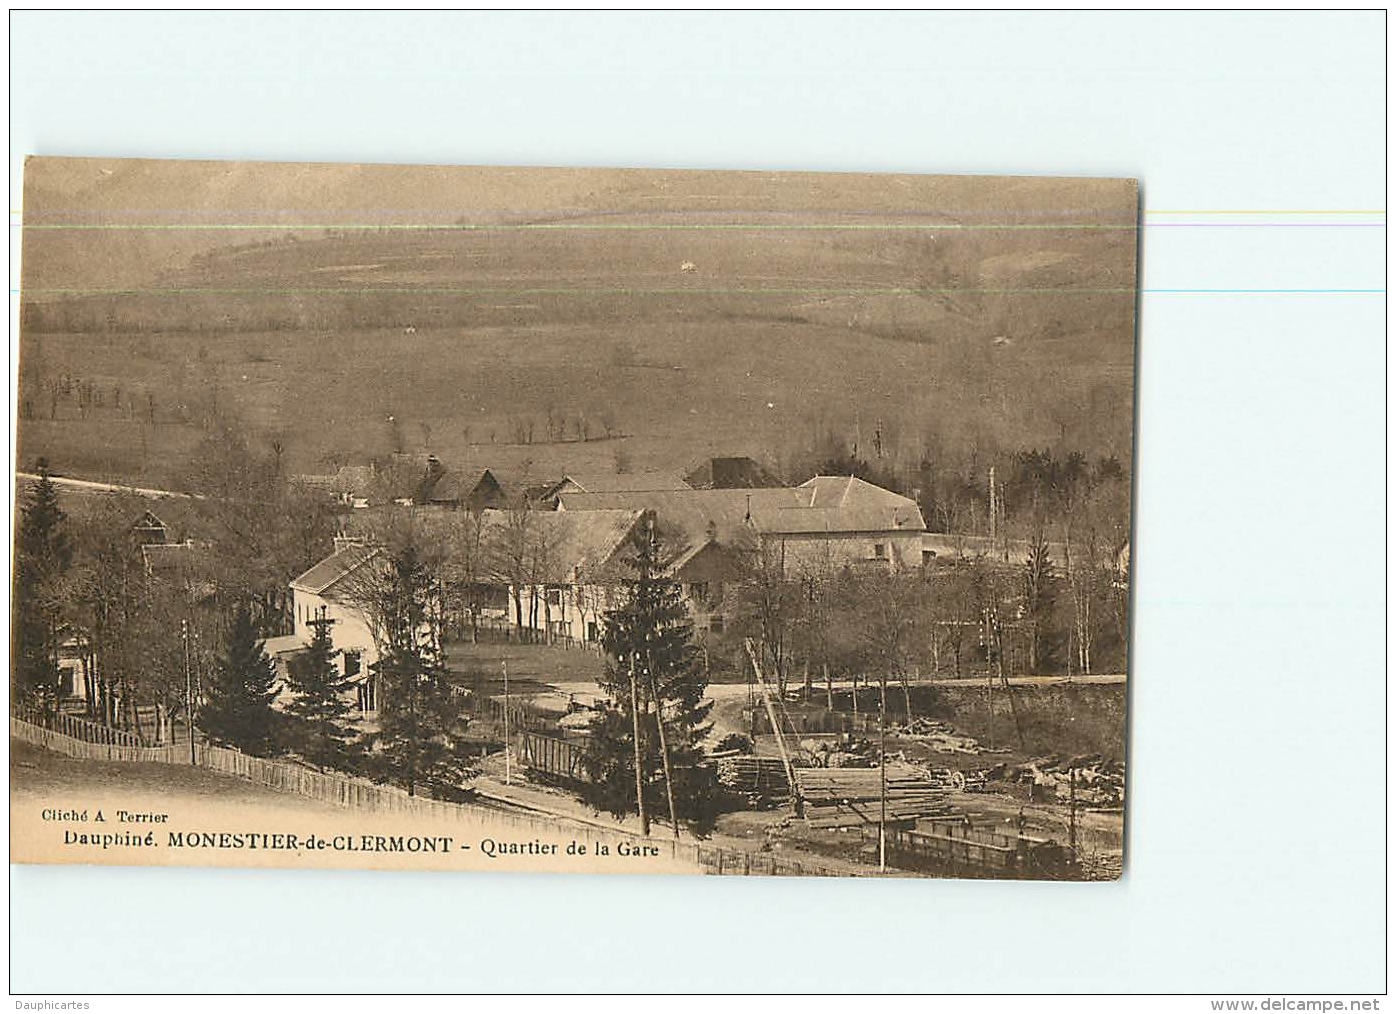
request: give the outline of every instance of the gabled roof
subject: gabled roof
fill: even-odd
[[[147,510],[133,523],[132,528],[156,528],[168,530],[168,526],[152,511]]]
[[[625,554],[631,536],[643,516],[639,510],[603,510],[568,514],[552,511],[528,511],[526,534],[532,545],[536,567],[531,570],[542,583],[555,584],[580,583],[601,583],[615,576],[612,569]],[[482,517],[492,550],[490,557],[496,577],[508,578],[511,567],[510,537],[512,512],[487,510]]]
[[[266,654],[271,657],[285,654],[296,653],[307,650],[308,646],[304,640],[297,634],[269,637],[261,641],[261,647]]]
[[[567,473],[557,485],[557,492],[564,492],[574,487],[579,491],[589,493],[633,492],[648,491],[686,490],[691,488],[679,472],[659,471],[645,471],[643,472],[607,473],[595,472]]]
[[[747,525],[762,534],[921,532],[926,528],[916,501],[855,478],[820,476],[798,487],[626,492],[603,494],[563,493],[559,502],[563,513],[604,509],[653,510],[660,528],[680,532],[690,541],[707,541],[710,533],[723,543],[732,542]]]
[[[291,581],[290,588],[313,594],[321,594],[379,554],[380,548],[369,546],[349,546],[334,553]]]
[[[855,477],[815,476],[797,488],[809,491],[808,509],[832,512],[830,519],[841,527],[832,530],[871,531],[911,530],[924,531],[925,523],[916,501]]]
[[[526,575],[543,584],[603,583],[612,576],[610,569],[623,554],[631,534],[640,522],[641,512],[620,510],[591,512],[564,517],[560,512],[540,510],[521,512],[487,509],[478,514],[480,557],[478,579],[487,583],[508,583],[521,558]],[[472,537],[473,533],[466,525],[444,522],[448,541]],[[451,552],[459,556],[461,551],[454,548]]]
[[[731,488],[777,488],[782,484],[756,461],[749,457],[715,457],[707,460],[684,476],[685,482],[696,489]]]
[[[550,510],[511,511],[489,508],[474,516],[463,512],[415,511],[413,521],[432,541],[445,547],[448,560],[464,560],[471,550],[466,541],[478,539],[479,559],[473,579],[485,583],[507,583],[516,569],[515,558],[522,557],[525,575],[542,584],[607,583],[618,575],[613,573],[642,517],[640,510],[605,510],[565,514]],[[378,550],[352,546],[337,552],[291,583],[293,587],[321,595]],[[378,508],[376,519],[358,511],[347,522],[352,527],[359,524],[370,526],[399,508]]]
[[[145,511],[131,526],[131,534],[141,540],[143,545],[156,545],[166,543],[169,539],[169,526],[151,511]]]
[[[432,502],[465,503],[479,492],[483,496],[489,496],[492,492],[502,497],[505,493],[503,486],[490,469],[472,469],[464,471],[449,469],[436,480],[426,499]]]

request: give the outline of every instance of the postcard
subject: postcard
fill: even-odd
[[[25,165],[15,475],[10,737],[12,862],[495,871],[1109,880],[1122,875],[1139,185],[1125,179],[250,163],[32,157]]]

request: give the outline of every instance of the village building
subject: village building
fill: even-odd
[[[330,634],[339,674],[354,684],[357,706],[364,715],[376,712],[378,707],[378,680],[372,668],[378,660],[377,644],[368,618],[354,598],[355,578],[380,561],[381,549],[352,542],[338,545],[335,552],[290,582],[294,627],[292,635],[268,639],[263,648],[282,668],[308,646],[315,633],[312,623],[323,617],[331,621]]]
[[[750,532],[764,548],[780,547],[789,565],[876,566],[895,571],[920,566],[925,523],[915,501],[854,477],[817,476],[796,487],[562,494],[559,510],[633,509],[653,511],[660,529],[681,535],[690,546],[712,540],[728,546],[737,543],[741,532]]]
[[[753,458],[742,456],[712,457],[686,474],[683,479],[691,487],[697,489],[739,489],[780,487],[782,483]]]
[[[604,613],[617,604],[624,582],[636,573],[627,565],[643,516],[641,511],[620,509],[567,514],[553,511],[488,511],[481,517],[485,527],[484,543],[488,548],[487,582],[504,590],[512,625],[546,641],[577,644],[599,643]]]
[[[530,499],[536,505],[554,509],[563,495],[579,493],[615,493],[684,490],[692,488],[678,472],[658,471],[640,471],[642,472],[594,473],[568,473],[556,482],[532,489]]]
[[[607,510],[565,515],[551,511],[482,510],[473,519],[417,508],[417,518],[426,536],[443,546],[452,575],[488,626],[507,625],[523,637],[551,643],[598,643],[606,610],[614,606],[626,578],[634,573],[624,563],[642,519],[641,511]],[[380,689],[375,671],[380,655],[369,616],[357,600],[363,584],[384,561],[383,549],[349,535],[336,540],[336,551],[291,582],[294,633],[266,640],[264,647],[283,671],[295,656],[305,650],[314,636],[314,623],[322,617],[331,621],[330,636],[339,672],[355,684],[358,708],[366,715],[379,709]]]
[[[732,609],[732,593],[742,574],[752,566],[754,554],[762,554],[787,577],[829,572],[847,567],[880,569],[896,572],[920,568],[925,524],[916,501],[853,477],[818,476],[797,487],[685,490],[563,494],[559,499],[560,513],[623,509],[648,511],[653,515],[668,573],[681,584],[698,630],[721,632]]]
[[[132,523],[130,531],[133,540],[138,546],[163,545],[171,541],[170,527],[152,511],[146,511]]]
[[[367,507],[378,484],[377,470],[373,464],[358,465],[341,465],[334,473],[318,474],[298,474],[290,477],[290,483],[304,488],[320,492],[345,506],[357,508]]]
[[[466,616],[457,617],[457,630],[482,624],[488,629],[508,628],[523,637],[551,642],[592,643],[599,641],[602,615],[616,600],[618,591],[633,573],[625,564],[643,515],[637,510],[600,511],[566,516],[548,509],[503,510],[487,509],[468,518],[419,510],[415,519],[432,542],[444,548],[452,581],[456,582],[459,601],[467,601],[475,613],[473,625]]]

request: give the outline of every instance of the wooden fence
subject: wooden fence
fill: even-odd
[[[526,835],[551,836],[563,831],[588,844],[593,855],[597,844],[605,844],[614,852],[619,843],[655,845],[669,857],[713,873],[729,875],[806,876],[847,876],[851,873],[825,868],[811,860],[796,861],[716,846],[655,837],[645,837],[566,816],[507,810],[478,803],[457,803],[408,794],[405,790],[344,775],[317,771],[292,762],[253,757],[234,750],[201,744],[196,747],[197,765],[222,774],[239,777],[275,790],[335,805],[372,812],[399,814],[431,820],[490,822],[516,828]],[[188,744],[159,747],[144,747],[91,742],[12,717],[9,724],[12,737],[77,759],[188,764]]]
[[[519,759],[523,764],[551,780],[574,783],[584,782],[588,779],[582,765],[584,750],[579,745],[554,737],[525,732],[517,737]]]
[[[555,730],[555,723],[547,717],[512,702],[508,707],[509,723],[511,732],[549,732]],[[502,728],[506,708],[502,701],[484,694],[479,694],[466,690],[465,694],[467,702],[467,707],[474,717],[497,724]]]
[[[78,759],[105,761],[175,763],[188,760],[188,747],[168,745],[158,747],[140,746],[130,734],[64,715],[49,716],[55,728],[48,728],[16,718],[10,719],[10,730],[12,738]]]
[[[692,847],[696,861],[708,873],[718,875],[846,877],[865,875],[853,870],[837,870],[812,860],[804,859],[796,860],[780,857],[770,853],[740,851],[713,846],[699,844]]]

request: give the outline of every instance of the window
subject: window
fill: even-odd
[[[887,555],[887,547],[885,543],[875,543],[873,547],[873,552],[875,557],[881,559],[885,559]]]
[[[694,582],[689,584],[688,589],[688,593],[691,600],[699,604],[707,604],[710,600],[710,590],[708,582]]]
[[[724,617],[719,614],[715,614],[709,618],[709,631],[715,634],[719,634],[723,632],[724,628]]]
[[[347,650],[344,653],[344,675],[346,678],[355,676],[359,674],[361,670],[361,652],[356,650],[353,651]]]
[[[553,587],[546,590],[546,599],[549,606],[559,607],[562,605],[562,588]]]
[[[596,642],[599,638],[598,624],[594,621],[588,621],[586,627],[586,638],[588,642]]]

